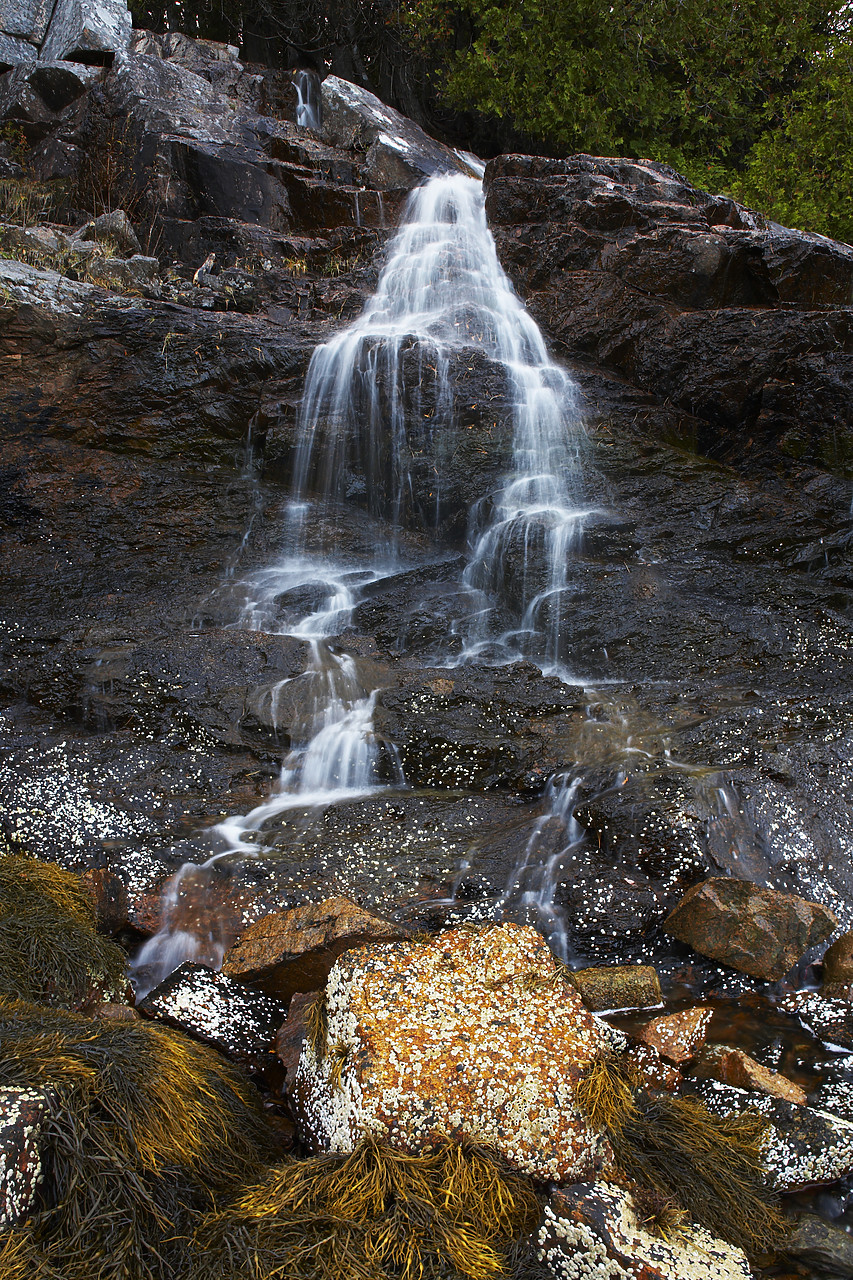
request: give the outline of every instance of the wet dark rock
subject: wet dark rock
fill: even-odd
[[[664,924],[667,932],[704,954],[758,978],[773,980],[783,977],[807,950],[830,935],[837,924],[834,915],[819,904],[733,879],[712,879],[695,886],[687,892]]]
[[[44,1176],[40,1150],[40,1131],[47,1114],[47,1098],[41,1090],[7,1087],[0,1090],[0,1228],[6,1229],[20,1224],[35,1203],[39,1186]]]
[[[49,0],[8,0],[4,5],[2,19],[2,29],[11,35],[19,37],[35,46],[41,45],[45,37],[53,8]]]
[[[809,459],[832,466],[824,450],[850,416],[851,302],[853,283],[853,250],[821,237],[774,228],[736,203],[697,190],[666,165],[580,156],[562,161],[510,155],[491,161],[486,173],[487,205],[502,261],[536,316],[566,355],[600,363],[700,419],[713,456],[783,467],[785,458]],[[844,457],[851,451],[847,434],[837,442]]]
[[[853,1005],[848,999],[831,999],[815,991],[798,991],[786,994],[782,999],[780,1007],[796,1016],[812,1035],[825,1044],[853,1051]]]
[[[340,897],[304,905],[265,916],[250,926],[225,955],[222,966],[223,974],[287,1001],[296,993],[314,991],[323,986],[337,957],[345,951],[370,942],[400,938],[400,929],[377,915],[363,910],[346,898]]]
[[[138,1004],[139,1011],[148,1017],[163,1021],[212,1045],[230,1057],[258,1059],[269,1052],[277,1030],[284,1020],[287,1010],[286,1004],[200,965],[183,964]]]
[[[853,1276],[853,1241],[848,1233],[842,1228],[811,1214],[806,1214],[800,1218],[793,1234],[786,1244],[785,1255],[798,1263],[807,1266],[822,1277],[838,1278]]]
[[[603,1181],[566,1186],[554,1192],[544,1210],[536,1236],[539,1256],[556,1280],[577,1276],[583,1280],[599,1275],[628,1276],[643,1280],[713,1280],[722,1274],[734,1280],[748,1280],[752,1273],[744,1253],[694,1224],[687,1224],[667,1240],[644,1229],[641,1213],[624,1187]]]
[[[785,1194],[813,1184],[831,1183],[853,1171],[853,1123],[812,1107],[800,1105],[761,1093],[746,1091],[713,1081],[696,1081],[692,1086],[710,1111],[723,1116],[740,1114],[746,1110],[756,1110],[770,1121],[770,1128],[762,1143],[762,1156],[768,1184]]]
[[[36,61],[37,51],[33,45],[24,40],[0,32],[0,72],[4,72],[24,63],[31,63]],[[20,174],[12,174],[3,176],[23,176],[23,169]]]
[[[434,173],[451,172],[472,173],[470,166],[451,149],[435,141],[425,131],[365,89],[335,76],[327,76],[322,85],[323,133],[335,146],[366,152],[366,169],[376,187],[412,188]]]
[[[571,975],[571,981],[577,987],[586,1006],[598,1013],[662,1007],[660,984],[656,970],[650,965],[615,965],[574,970]]]
[[[413,785],[433,788],[500,789],[539,793],[550,775],[576,756],[579,726],[583,719],[583,694],[555,678],[544,677],[532,663],[519,663],[496,670],[470,667],[425,669],[414,674],[404,671],[400,680],[381,692],[374,723],[377,731],[395,745],[405,777]],[[370,617],[369,605],[359,610],[359,621]]]
[[[629,1043],[625,1053],[626,1062],[637,1074],[642,1086],[650,1090],[662,1090],[673,1092],[678,1090],[683,1080],[681,1072],[649,1044],[635,1041]]]
[[[296,992],[291,999],[286,1020],[278,1030],[275,1041],[275,1047],[278,1058],[285,1070],[289,1085],[294,1080],[303,1044],[308,1031],[306,1014],[308,1009],[317,998],[316,992]]]
[[[140,254],[142,250],[139,240],[130,220],[124,210],[117,209],[101,215],[84,224],[76,233],[77,238],[84,240],[109,240],[116,244],[119,250],[129,255]]]

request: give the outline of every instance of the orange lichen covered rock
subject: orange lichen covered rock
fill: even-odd
[[[665,1058],[678,1065],[690,1060],[704,1042],[708,1025],[713,1015],[713,1010],[699,1006],[680,1012],[655,1018],[636,1032],[636,1039],[654,1048]]]
[[[530,927],[509,925],[451,929],[426,942],[376,944],[343,954],[331,971],[325,993],[325,1032],[322,1045],[309,1035],[302,1050],[293,1097],[303,1135],[314,1149],[349,1152],[365,1130],[382,1134],[399,1147],[415,1149],[437,1132],[457,1139],[465,1135],[498,1148],[514,1167],[539,1178],[563,1181],[589,1177],[610,1153],[606,1141],[586,1124],[574,1103],[575,1087],[584,1070],[604,1046],[606,1031],[573,989],[562,983],[544,939]]]

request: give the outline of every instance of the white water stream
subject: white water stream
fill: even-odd
[[[248,814],[227,819],[210,831],[217,850],[204,866],[233,855],[257,856],[255,837],[284,809],[323,807],[388,786],[387,747],[384,774],[371,725],[376,691],[362,687],[355,659],[332,649],[327,641],[345,628],[365,586],[402,569],[396,548],[380,547],[368,564],[349,564],[336,557],[333,511],[343,498],[347,464],[354,451],[364,475],[366,506],[398,527],[412,491],[401,366],[413,343],[434,374],[437,395],[431,430],[440,431],[452,406],[451,361],[460,350],[475,350],[503,367],[510,392],[513,421],[513,463],[499,491],[472,509],[469,563],[463,579],[472,608],[459,622],[464,659],[505,662],[524,655],[557,670],[571,603],[567,566],[588,512],[579,500],[580,425],[575,389],[569,375],[549,358],[541,332],[516,296],[499,263],[486,220],[480,182],[460,175],[436,176],[412,195],[373,296],[358,319],[313,352],[301,408],[293,497],[282,560],[247,579],[239,626],[303,638],[309,646],[307,675],[313,686],[273,793]],[[136,959],[135,980],[139,994],[152,988],[185,959],[218,965],[224,943],[207,929],[187,929],[181,905],[183,881],[200,876],[197,864],[187,864],[170,883],[164,898],[164,925]],[[551,915],[547,868],[533,885],[537,846],[543,825],[551,825],[551,847],[570,846],[577,838],[571,814],[572,782],[551,783],[551,813],[532,831],[527,865],[507,893],[507,908],[514,901]],[[302,587],[314,591],[314,605],[300,616],[281,616],[281,599],[298,598]],[[436,513],[441,499],[441,475],[435,481]],[[554,841],[554,824],[560,825],[565,839]]]

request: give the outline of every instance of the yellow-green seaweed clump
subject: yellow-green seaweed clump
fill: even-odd
[[[227,1205],[207,1216],[197,1234],[193,1280],[370,1280],[492,1280],[507,1273],[517,1254],[519,1240],[536,1228],[541,1209],[530,1180],[512,1171],[497,1153],[470,1143],[439,1139],[419,1153],[404,1153],[368,1134],[350,1155],[328,1155],[278,1165],[258,1185],[246,1188]]]
[[[97,932],[94,907],[80,878],[53,863],[14,854],[0,855],[0,999],[19,999],[75,1008],[79,1007],[93,991],[120,994],[126,986],[127,959],[121,948]]]
[[[0,1003],[0,1086],[44,1087],[49,1103],[43,1143],[50,1156],[44,1199],[24,1226],[0,1236],[0,1274],[22,1280],[181,1280],[190,1273],[190,1241],[201,1215],[212,1207],[215,1198],[261,1176],[263,1165],[275,1156],[255,1091],[233,1066],[211,1049],[161,1026],[143,1021],[103,1023],[78,1014],[20,1002]]]
[[[652,1225],[662,1225],[664,1232],[678,1229],[680,1213],[754,1257],[776,1251],[786,1236],[785,1220],[778,1207],[778,1197],[767,1187],[761,1146],[768,1130],[768,1120],[755,1111],[725,1118],[711,1114],[698,1098],[646,1092],[639,1087],[636,1071],[621,1055],[612,1052],[601,1055],[590,1067],[576,1090],[576,1102],[591,1125],[608,1133],[618,1169],[628,1184],[639,1189],[641,1199],[655,1207],[648,1217]]]

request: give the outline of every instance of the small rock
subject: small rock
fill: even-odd
[[[139,1020],[140,1015],[137,1009],[130,1005],[111,1002],[103,1002],[96,1005],[91,1011],[91,1016],[112,1022],[130,1022]]]
[[[225,955],[221,972],[286,1000],[295,992],[314,991],[323,986],[335,961],[343,952],[366,943],[400,937],[400,929],[382,918],[359,907],[345,897],[336,897],[317,903],[304,904],[287,911],[271,913],[251,925]]]
[[[695,1074],[700,1078],[713,1079],[746,1090],[753,1090],[787,1100],[798,1105],[806,1105],[807,1095],[801,1087],[783,1075],[767,1068],[739,1049],[725,1045],[707,1046],[695,1063]]]
[[[771,1122],[762,1146],[762,1156],[767,1172],[767,1184],[784,1193],[792,1192],[810,1185],[833,1182],[853,1172],[853,1124],[830,1113],[752,1091],[746,1091],[714,1081],[697,1080],[693,1088],[712,1113],[725,1116],[740,1114],[748,1110],[758,1111]]]
[[[158,259],[135,255],[129,259],[92,257],[86,269],[89,278],[107,288],[132,288],[151,281],[157,276],[159,269]]]
[[[595,1012],[603,1013],[662,1007],[662,999],[658,974],[652,966],[642,965],[622,965],[618,966],[598,966],[574,971],[570,978],[580,993],[585,1005]]]
[[[570,987],[555,998],[556,964],[543,938],[531,927],[509,925],[451,929],[424,943],[402,942],[369,945],[342,955],[331,970],[325,992],[327,1031],[320,1058],[307,1040],[303,1045],[292,1099],[304,1139],[315,1149],[350,1151],[365,1128],[388,1135],[394,1145],[414,1149],[437,1130],[457,1139],[465,1135],[498,1148],[513,1166],[538,1178],[565,1181],[591,1176],[611,1152],[604,1137],[590,1129],[574,1104],[575,1084],[606,1042],[598,1020]]]
[[[629,1193],[624,1188],[605,1182],[577,1184],[554,1192],[544,1211],[537,1233],[538,1256],[558,1280],[686,1280],[749,1280],[751,1272],[743,1251],[717,1238],[696,1224],[687,1226],[670,1242],[645,1230]]]
[[[138,1005],[140,1012],[154,1019],[161,1020],[214,1046],[231,1057],[251,1058],[269,1051],[276,1032],[286,1017],[287,1008],[285,1004],[200,965],[185,963],[145,997]]]
[[[837,926],[836,917],[821,905],[790,894],[763,888],[750,882],[721,877],[704,881],[688,890],[664,923],[664,930],[704,955],[757,978],[773,981],[783,977],[808,949],[827,938]]]
[[[306,1013],[308,1008],[317,997],[315,992],[309,993],[296,993],[291,1000],[286,1020],[278,1030],[275,1042],[277,1056],[285,1069],[288,1080],[294,1081],[303,1043],[307,1032]]]
[[[651,1045],[636,1042],[628,1045],[624,1052],[628,1062],[635,1067],[643,1085],[650,1089],[661,1089],[670,1092],[675,1091],[683,1081],[683,1077],[677,1068],[665,1060]]]
[[[833,1225],[814,1215],[802,1215],[794,1233],[788,1242],[785,1251],[787,1256],[815,1270],[821,1274],[839,1278],[853,1276],[853,1239],[840,1227]]]
[[[817,1039],[830,1048],[853,1050],[853,1006],[847,1000],[829,999],[822,994],[811,991],[787,993],[778,1003],[781,1009],[798,1017],[803,1026]]]
[[[118,209],[102,215],[88,222],[75,233],[75,239],[100,242],[111,241],[123,252],[129,255],[141,255],[141,246],[130,220],[124,210]]]
[[[637,1040],[654,1048],[665,1058],[678,1065],[690,1060],[704,1042],[707,1029],[713,1015],[713,1010],[699,1006],[687,1010],[654,1019],[635,1033]]]
[[[834,941],[823,956],[823,974],[824,988],[828,984],[835,984],[847,986],[853,983],[853,932],[847,932]]]
[[[39,1145],[40,1132],[47,1108],[47,1100],[43,1091],[9,1087],[0,1089],[0,1228],[7,1228],[20,1222],[34,1204],[37,1190],[43,1176]]]

